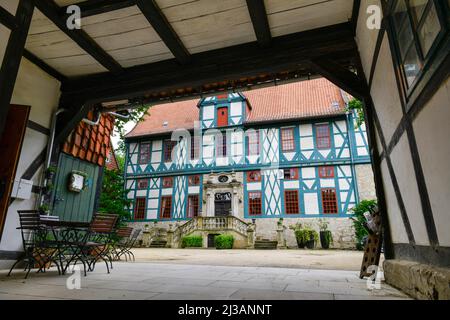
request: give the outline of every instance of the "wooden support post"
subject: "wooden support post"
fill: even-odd
[[[7,114],[9,110],[11,99],[15,84],[25,44],[33,13],[34,7],[33,1],[25,0],[20,0],[15,19],[17,24],[16,28],[12,30],[9,39],[5,52],[0,71],[0,137],[3,133]]]

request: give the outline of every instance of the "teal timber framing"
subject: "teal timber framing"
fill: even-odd
[[[200,176],[200,182],[198,186],[188,186],[188,175],[182,175],[180,176],[175,176],[173,186],[165,189],[162,184],[162,177],[158,177],[142,178],[148,181],[148,187],[143,189],[139,189],[137,181],[138,179],[127,179],[126,184],[127,198],[133,200],[139,197],[145,197],[146,199],[145,218],[141,220],[134,220],[134,200],[129,209],[132,218],[131,221],[147,222],[160,221],[181,221],[188,220],[187,216],[188,196],[193,195],[198,195],[199,199],[199,213],[202,209],[202,176]],[[171,211],[171,219],[160,219],[161,205],[161,196],[172,196]]]
[[[271,170],[262,175],[261,182],[247,182],[244,177],[244,217],[248,219],[259,218],[315,218],[319,217],[324,218],[340,218],[353,216],[348,210],[359,202],[356,187],[356,182],[352,172],[351,165],[333,166],[335,174],[333,178],[319,178],[319,166],[303,167],[299,167],[299,178],[292,180],[279,179],[275,182]],[[321,191],[324,187],[326,189],[331,188],[336,190],[338,210],[338,214],[323,214]],[[294,190],[298,192],[300,214],[286,214],[284,194],[285,190]],[[249,215],[248,208],[248,192],[261,192],[262,210],[262,214],[257,216]]]
[[[263,176],[258,189],[247,183],[244,176],[244,218],[273,218],[326,217],[339,218],[352,216],[348,209],[359,202],[355,170],[355,164],[370,164],[370,159],[365,126],[356,127],[354,114],[342,115],[306,120],[288,121],[281,123],[267,125],[246,124],[236,125],[218,129],[235,132],[227,137],[228,152],[225,161],[220,165],[216,162],[214,138],[208,139],[203,138],[200,149],[201,159],[188,160],[184,163],[177,161],[164,163],[164,140],[170,139],[170,135],[164,135],[126,139],[127,150],[125,175],[128,198],[133,200],[137,197],[147,197],[145,219],[136,221],[171,221],[186,220],[187,199],[189,195],[199,194],[199,213],[202,209],[202,183],[197,187],[188,186],[188,176],[207,174],[213,172],[244,172],[252,170],[262,170],[269,174]],[[323,214],[321,188],[335,188],[338,208],[338,214]],[[258,129],[260,134],[260,155],[247,156],[247,147],[244,129]],[[284,190],[298,190],[300,213],[296,215],[285,215]],[[315,124],[329,124],[331,148],[323,150],[316,147]],[[248,193],[249,189],[262,192],[262,216],[248,216]],[[294,128],[295,150],[288,152],[281,151],[281,128]],[[279,169],[299,167],[299,178],[295,181],[285,181],[278,179]],[[160,219],[161,204],[160,196],[172,196],[171,219]],[[215,110],[209,114],[216,115],[216,107],[234,100],[243,102],[240,96],[232,97],[218,101],[205,99],[200,102],[200,106],[211,105]],[[138,164],[141,143],[150,143],[150,158],[147,164]],[[331,179],[319,179],[318,166],[334,166],[335,176]],[[182,159],[190,153],[190,145],[185,138],[176,146],[175,151]],[[174,183],[172,188],[162,188],[162,178],[167,176],[173,177]],[[138,190],[137,179],[146,179],[149,181],[147,190]],[[216,120],[212,119],[207,129],[202,130],[203,134],[215,126]],[[242,103],[242,114],[246,113],[245,103]],[[133,217],[134,210],[133,205],[129,210]],[[200,108],[200,120],[204,116]],[[236,155],[235,148],[240,150]]]
[[[269,168],[273,162],[266,159],[269,153],[273,152],[277,154],[277,161],[280,168],[334,164],[345,165],[370,163],[370,159],[365,126],[359,127],[355,126],[353,115],[343,116],[306,121],[288,122],[281,124],[261,126],[252,125],[228,127],[221,130],[230,132],[227,142],[228,148],[227,156],[218,163],[215,154],[214,138],[203,135],[201,146],[199,151],[202,155],[202,161],[195,159],[188,159],[183,165],[178,162],[164,162],[164,140],[169,139],[171,135],[134,138],[126,141],[127,148],[126,167],[126,178],[137,177],[149,177],[170,175],[199,174],[231,170],[239,171]],[[260,129],[260,147],[261,151],[259,156],[247,156],[244,129]],[[330,128],[331,149],[319,150],[315,144],[315,134],[314,125],[328,123]],[[280,128],[294,127],[295,151],[286,153],[281,151],[280,142]],[[141,143],[150,143],[150,161],[146,164],[138,164]],[[183,155],[190,155],[190,143],[179,143],[180,151]],[[237,154],[235,150],[238,143],[242,144]],[[203,129],[203,133],[208,131]]]

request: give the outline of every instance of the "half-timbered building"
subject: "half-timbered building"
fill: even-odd
[[[181,224],[195,217],[234,217],[247,222],[271,218],[270,222],[256,224],[256,236],[276,239],[277,222],[281,217],[290,224],[299,222],[299,218],[311,218],[304,223],[316,224],[316,218],[336,219],[331,228],[342,236],[336,245],[353,245],[351,222],[351,209],[360,199],[360,188],[366,197],[375,195],[371,171],[365,124],[357,125],[354,114],[347,109],[349,96],[326,79],[320,78],[306,82],[302,82],[238,93],[225,94],[152,107],[146,117],[127,135],[126,186],[128,197],[132,202],[130,213],[134,222],[161,222],[161,226],[177,220]],[[358,187],[358,177],[372,182]],[[296,245],[293,236],[289,237],[288,245]],[[220,225],[221,219],[209,219]],[[215,231],[226,231],[228,225]]]

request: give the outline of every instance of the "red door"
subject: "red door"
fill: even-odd
[[[228,126],[228,107],[221,107],[217,109],[217,126],[220,127],[224,126]]]
[[[28,119],[30,108],[31,107],[18,105],[11,105],[7,115],[6,124],[3,135],[0,138],[0,221],[0,237],[1,235],[9,204],[10,196],[16,172],[17,165]]]

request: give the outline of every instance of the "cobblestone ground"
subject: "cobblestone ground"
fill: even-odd
[[[136,249],[135,253],[137,258],[136,262],[116,262],[112,271],[107,275],[104,263],[98,264],[95,270],[80,278],[80,289],[69,290],[67,286],[69,275],[59,276],[56,270],[50,270],[44,274],[31,273],[28,279],[24,280],[24,273],[19,269],[15,270],[12,277],[6,277],[7,270],[0,271],[0,299],[169,299],[182,300],[203,299],[207,300],[218,299],[254,299],[258,300],[293,299],[301,300],[306,299],[322,300],[343,299],[409,299],[404,294],[382,282],[379,289],[368,290],[366,281],[358,278],[358,272],[361,255],[357,252],[315,251],[264,251],[242,250],[218,251],[210,250]],[[285,267],[296,262],[295,267]],[[339,258],[346,261],[339,263]]]

